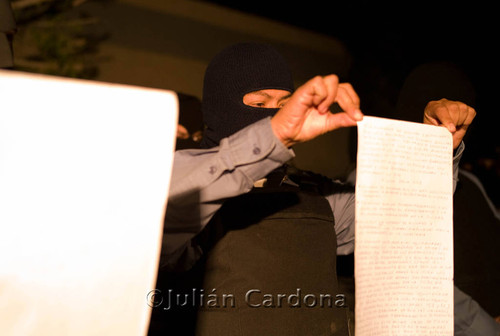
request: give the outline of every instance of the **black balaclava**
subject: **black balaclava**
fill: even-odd
[[[396,106],[396,118],[409,121],[418,122],[422,122],[425,108],[427,104],[432,100],[437,100],[444,98],[463,102],[471,106],[475,106],[476,93],[471,81],[460,67],[450,62],[443,62],[437,61],[422,64],[413,69],[406,79],[401,89]]]
[[[243,96],[250,92],[267,89],[280,89],[293,92],[294,88],[291,72],[285,59],[271,46],[257,43],[240,43],[226,48],[215,56],[207,68],[205,75],[202,102],[202,109],[205,131],[201,144],[201,148],[210,148],[218,145],[220,140],[263,118],[274,115],[278,109],[272,108],[259,108],[248,106],[243,103]]]

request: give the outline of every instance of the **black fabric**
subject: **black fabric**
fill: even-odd
[[[476,100],[476,93],[472,84],[465,73],[455,64],[446,62],[432,62],[420,65],[413,70],[406,79],[400,91],[396,107],[396,113],[395,118],[416,122],[422,122],[425,106],[432,100],[439,100],[443,98],[460,101],[474,107]]]
[[[209,248],[206,264],[203,287],[207,289],[216,288],[219,293],[232,293],[235,297],[235,307],[205,308],[199,310],[197,318],[197,335],[342,335],[347,333],[346,308],[319,304],[321,294],[328,294],[335,300],[338,290],[336,275],[336,238],[333,215],[330,206],[324,197],[312,193],[298,192],[298,188],[288,185],[276,188],[255,188],[252,192],[227,201],[216,216],[211,224],[219,228],[216,233],[223,236],[216,239],[217,243]],[[263,294],[271,294],[274,307],[250,307],[245,300],[245,295],[252,289],[260,291],[252,297],[252,304],[262,304]],[[301,300],[306,294],[319,300],[313,307],[305,306],[303,300],[298,308],[287,303],[289,295],[297,295]],[[279,307],[278,294],[287,294],[286,298]]]
[[[454,261],[455,285],[475,300],[492,316],[500,316],[500,233],[500,221],[490,207],[487,200],[478,185],[465,174],[460,173],[457,188],[454,194]]]
[[[170,334],[189,335],[245,336],[250,335],[348,335],[348,307],[334,305],[338,295],[344,295],[339,291],[336,274],[336,237],[333,213],[326,199],[317,192],[311,176],[305,173],[301,179],[298,171],[292,176],[296,182],[306,181],[304,190],[298,185],[280,183],[290,170],[286,166],[273,172],[273,182],[262,188],[255,188],[249,193],[227,200],[201,234],[197,236],[196,243],[204,250],[204,255],[194,268],[184,273],[165,273],[157,286],[166,294],[169,288],[175,293],[191,293],[193,288],[198,289],[203,288],[205,306],[174,307],[167,311],[159,307],[154,309],[149,335],[156,335],[167,329]],[[225,293],[234,295],[234,306],[208,307],[206,303],[210,293],[216,293],[220,301]],[[275,307],[250,307],[244,299],[250,289],[258,289],[260,293],[253,294],[251,304],[262,303],[263,294],[273,295]],[[306,294],[318,300],[315,305],[306,306],[303,301]],[[296,299],[292,298],[292,307],[287,301],[291,294],[301,298],[300,307],[296,307]],[[321,295],[330,295],[332,301],[319,304]],[[281,307],[277,307],[279,294],[286,294]]]
[[[285,59],[272,46],[254,43],[240,43],[226,48],[213,58],[205,73],[202,103],[202,110],[205,127],[205,133],[201,144],[201,148],[210,148],[218,145],[220,140],[263,118],[274,115],[278,109],[259,108],[243,105],[243,96],[250,92],[266,89],[280,89],[293,92],[294,88],[291,72]]]

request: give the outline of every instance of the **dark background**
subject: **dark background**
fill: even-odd
[[[311,2],[255,1],[244,2],[225,0],[206,0],[212,3],[275,20],[337,38],[345,44],[352,57],[352,64],[348,77],[343,79],[352,83],[362,100],[362,109],[370,114],[385,116],[393,115],[399,91],[405,79],[414,68],[422,64],[435,61],[444,61],[454,64],[463,70],[474,86],[476,97],[474,105],[477,115],[465,139],[467,149],[461,162],[462,168],[469,170],[479,177],[496,207],[500,209],[500,138],[497,128],[498,112],[495,99],[498,95],[497,66],[498,21],[497,12],[492,4],[480,1],[455,2],[439,1],[398,2],[388,3],[373,1],[347,1]]]
[[[288,1],[272,1],[196,0],[222,6],[323,34],[339,40],[347,49],[351,58],[350,68],[342,75],[341,80],[351,82],[361,98],[362,110],[367,114],[397,118],[396,105],[404,81],[417,66],[435,61],[445,61],[454,64],[464,71],[474,87],[476,98],[472,105],[477,110],[477,115],[465,139],[467,148],[461,161],[462,168],[472,172],[480,179],[497,209],[500,209],[500,137],[497,131],[497,109],[495,99],[498,95],[497,54],[496,46],[498,38],[497,11],[492,4],[481,1],[456,2],[446,1],[389,2],[371,1],[334,1],[322,2],[302,1],[293,3]],[[57,75],[86,78],[93,78],[98,72],[98,59],[94,65],[87,56],[97,49],[99,42],[109,37],[106,33],[90,31],[82,47],[78,44],[82,36],[69,30],[67,25],[63,29],[44,33],[45,39],[35,38],[34,42],[40,50],[30,61],[50,60],[58,66]],[[39,1],[45,5],[31,6],[22,11],[17,11],[17,24],[22,26],[43,16],[66,11],[73,7],[70,0]],[[125,4],[120,8],[139,17],[153,18],[163,24],[172,17],[161,17]],[[104,11],[103,20],[110,20],[114,14],[106,12],[105,3],[115,0],[102,0],[100,7],[88,2],[89,7]],[[193,46],[180,38],[174,41],[187,58]],[[201,45],[209,56],[219,46],[208,38]],[[141,41],[141,33],[146,33],[139,26],[119,32],[133,35]],[[124,43],[115,31],[116,43]],[[21,38],[21,30],[16,34],[15,41]],[[193,28],[193,35],[200,32]]]

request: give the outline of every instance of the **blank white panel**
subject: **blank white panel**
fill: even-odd
[[[155,284],[164,214],[168,192],[174,147],[178,108],[176,93],[168,91],[0,70],[0,328],[2,335],[141,335],[146,334],[150,313],[146,297]]]

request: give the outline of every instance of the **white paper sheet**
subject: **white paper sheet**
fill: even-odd
[[[356,180],[356,210],[355,273],[356,296],[355,311],[355,336],[420,335],[453,335],[453,284],[452,177],[452,135],[443,127],[366,116],[358,125],[358,150]]]
[[[173,92],[79,80],[74,80],[0,70],[0,334],[6,335],[145,335],[151,312],[145,296],[155,286],[164,213],[169,185],[177,119],[177,96]]]

